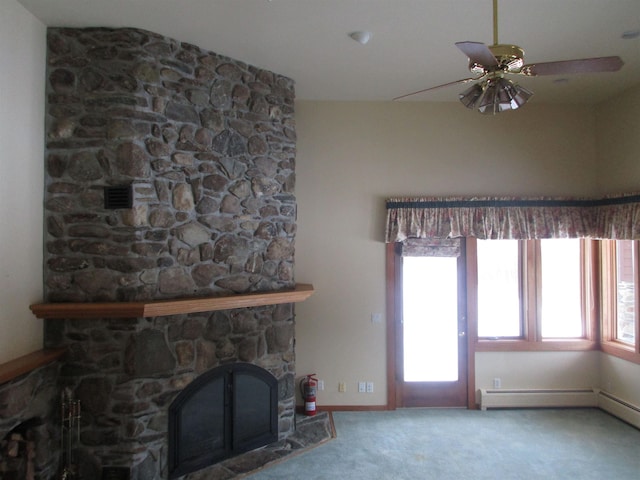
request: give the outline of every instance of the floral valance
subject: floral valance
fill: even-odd
[[[474,237],[481,239],[519,239],[576,238],[640,239],[640,194],[630,194],[592,198],[541,197],[537,198],[493,197],[448,197],[392,198],[387,200],[386,243],[402,241],[408,238],[441,238]]]

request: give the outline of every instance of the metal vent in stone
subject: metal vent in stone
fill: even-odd
[[[132,188],[130,184],[125,186],[112,186],[104,188],[104,209],[127,209],[132,208]]]

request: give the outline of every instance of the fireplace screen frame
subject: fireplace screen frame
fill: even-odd
[[[169,408],[168,419],[168,456],[169,478],[175,478],[201,469],[228,458],[274,442],[278,440],[278,381],[270,372],[253,364],[235,363],[214,368],[199,376],[184,389],[174,400]],[[197,418],[189,418],[188,412],[195,409],[202,412],[202,416]],[[186,451],[190,445],[196,446],[197,452]],[[202,438],[192,438],[194,428],[197,432]],[[208,420],[219,423],[212,426]]]

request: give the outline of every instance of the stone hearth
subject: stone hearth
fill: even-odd
[[[48,30],[45,286],[47,302],[105,302],[138,301],[280,290],[293,287],[294,245],[296,226],[294,88],[291,79],[150,32],[134,29],[77,29],[55,28]],[[199,375],[215,367],[234,362],[252,363],[269,371],[278,380],[278,422],[280,442],[295,435],[294,305],[284,304],[223,311],[147,318],[116,318],[46,320],[45,346],[69,348],[60,371],[60,386],[70,388],[83,405],[79,453],[81,478],[100,479],[104,467],[124,467],[138,480],[167,479],[167,409],[179,392]],[[106,188],[122,186],[131,191],[131,208],[113,208],[104,201]]]
[[[287,459],[289,457],[306,451],[330,440],[336,436],[331,414],[327,412],[320,412],[316,416],[308,417],[301,415],[296,415],[296,431],[285,439],[263,448],[258,449],[228,460],[219,463],[212,467],[190,475],[188,480],[225,480],[240,479],[248,474]]]

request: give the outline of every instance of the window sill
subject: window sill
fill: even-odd
[[[598,345],[595,341],[589,340],[545,340],[536,342],[516,339],[508,339],[503,340],[478,340],[475,344],[475,352],[489,352],[498,351],[502,352],[509,351],[583,351],[598,350]]]
[[[603,342],[602,341],[601,350],[605,353],[640,365],[640,353],[636,352],[633,347],[629,346],[616,342],[607,341]]]

